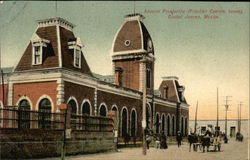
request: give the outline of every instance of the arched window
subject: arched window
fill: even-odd
[[[114,110],[115,114],[114,125],[114,129],[117,130],[118,130],[119,126],[119,115],[118,108],[115,106],[113,106],[112,109],[113,112]]]
[[[156,115],[155,125],[156,129],[156,133],[159,133],[159,114],[157,112]]]
[[[105,105],[101,105],[100,110],[100,116],[102,116],[106,117],[107,115],[107,111]]]
[[[73,99],[71,99],[68,103],[69,107],[71,107],[71,113],[72,115],[76,115],[77,113],[77,105],[75,100]]]
[[[150,121],[151,115],[150,111],[150,107],[147,103],[146,108],[146,128],[150,128]]]
[[[170,124],[171,126],[170,121],[170,116],[168,114],[167,119],[167,135],[170,136],[171,134],[170,127],[171,129]]]
[[[84,104],[82,106],[82,114],[85,115],[83,114],[87,115],[90,115],[91,111],[91,108],[89,102],[84,102]]]
[[[43,99],[39,102],[38,115],[38,128],[50,128],[51,124],[51,101],[50,103],[49,99],[45,98]]]
[[[134,110],[132,110],[131,115],[131,136],[134,137],[136,136],[136,128],[137,118],[136,111]]]
[[[29,102],[25,99],[24,99],[20,101],[18,105],[18,128],[30,128],[30,106]]]
[[[175,116],[173,116],[172,119],[172,135],[175,136],[176,135],[175,132],[176,134],[175,127]]]
[[[122,130],[121,134],[122,132],[122,137],[128,136],[127,135],[128,132],[127,131],[128,124],[127,122],[128,120],[128,116],[127,115],[128,113],[126,108],[123,108],[122,113]]]
[[[162,120],[162,125],[161,130],[165,133],[163,134],[167,134],[165,132],[165,115],[163,113],[162,117],[161,122]]]

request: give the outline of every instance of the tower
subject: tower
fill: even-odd
[[[133,89],[133,90],[142,91],[143,87],[142,84],[143,78],[143,74],[146,74],[146,78],[147,94],[153,94],[154,82],[154,49],[152,40],[148,31],[142,22],[145,17],[142,15],[137,13],[135,14],[125,15],[125,21],[120,28],[115,36],[113,43],[112,50],[112,55],[113,69],[115,76],[115,84],[123,87]],[[146,67],[146,72],[143,72],[143,67]]]

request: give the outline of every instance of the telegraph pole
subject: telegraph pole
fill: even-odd
[[[142,102],[143,100],[142,113],[142,131],[143,135],[142,142],[143,155],[146,155],[146,132],[145,134],[146,126],[146,61],[147,63],[146,57],[143,57],[142,61],[141,61],[143,68],[142,73],[143,71],[143,79],[142,84],[143,82],[142,86],[143,92]]]
[[[197,123],[197,116],[198,104],[198,100],[196,106],[195,118],[195,122],[194,133],[196,133]]]
[[[227,113],[229,106],[228,101],[229,101],[228,97],[229,98],[233,96],[226,96],[226,100],[225,109],[225,134],[226,138],[225,143],[227,143]]]
[[[239,105],[239,123],[238,130],[240,134],[241,131],[241,110],[242,102],[240,102]]]
[[[219,131],[218,126],[219,126],[218,122],[219,124],[219,104],[218,91],[218,87],[217,89],[217,116],[216,127],[216,131]]]

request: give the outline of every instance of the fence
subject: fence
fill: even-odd
[[[64,113],[54,113],[43,111],[38,111],[22,110],[18,109],[15,107],[11,108],[13,109],[7,108],[1,108],[0,111],[0,120],[1,128],[8,128],[29,129],[33,129],[37,128],[42,129],[46,129],[59,130],[64,129],[66,124],[65,122],[66,118],[66,114]],[[113,129],[113,121],[111,118],[105,117],[94,116],[84,115],[76,115],[72,114],[69,119],[66,120],[71,122],[70,123],[72,130],[76,130],[102,132],[111,132]]]

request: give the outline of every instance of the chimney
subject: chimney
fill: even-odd
[[[122,68],[118,67],[116,67],[115,70],[115,84],[121,86],[122,86],[122,72],[123,72]]]

